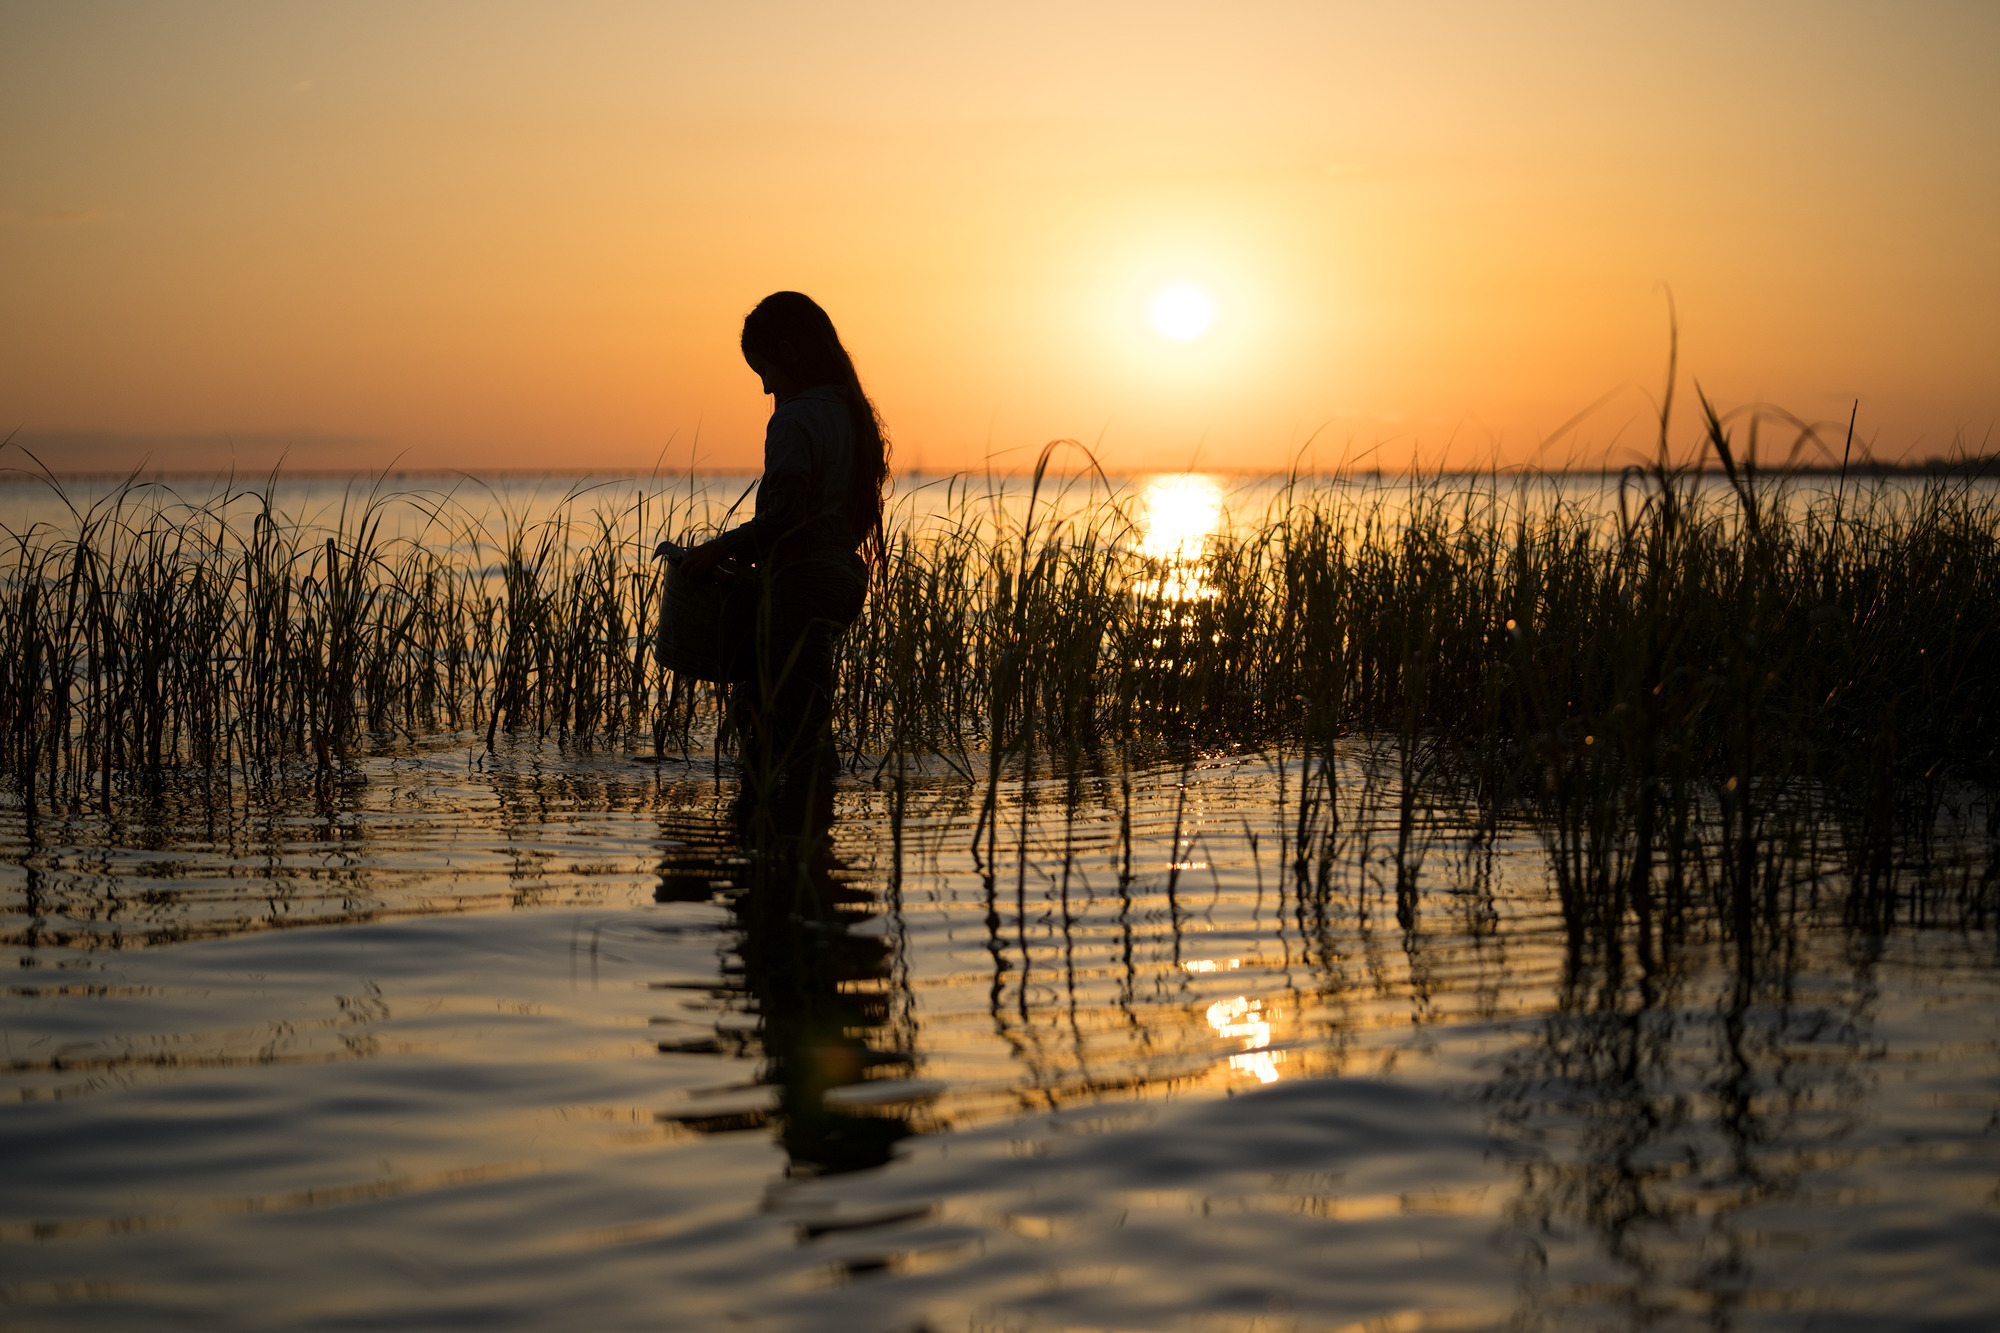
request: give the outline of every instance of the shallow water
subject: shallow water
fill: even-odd
[[[1951,923],[1863,939],[1811,909],[1751,967],[1697,917],[1648,965],[1572,951],[1539,837],[1505,823],[1480,837],[1439,811],[1398,898],[1391,790],[1356,780],[1335,860],[1298,879],[1284,849],[1297,771],[1264,754],[1220,754],[1131,774],[1016,775],[982,827],[983,788],[940,765],[893,781],[843,780],[827,858],[779,889],[758,880],[727,810],[734,776],[715,764],[521,745],[488,757],[469,735],[383,749],[332,785],[225,804],[171,791],[121,824],[44,822],[32,846],[16,809],[0,810],[10,1101],[0,1113],[0,1324],[10,1328],[1229,1329],[1990,1327],[2000,1310],[2000,978],[1994,932]],[[1981,873],[1971,849],[1943,848],[1934,873]]]

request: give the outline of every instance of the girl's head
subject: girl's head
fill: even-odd
[[[739,344],[747,362],[761,373],[775,369],[795,391],[829,384],[844,391],[854,428],[856,449],[848,496],[848,510],[864,557],[874,566],[883,552],[882,510],[889,477],[888,446],[883,427],[826,312],[810,298],[798,292],[782,291],[763,298],[745,319]]]
[[[766,296],[745,318],[740,343],[743,354],[754,369],[760,366],[777,370],[796,390],[831,384],[845,388],[855,372],[827,313],[812,299],[800,293],[785,291]]]

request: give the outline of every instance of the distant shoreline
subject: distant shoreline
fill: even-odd
[[[277,471],[279,481],[464,481],[569,480],[597,482],[715,480],[755,476],[754,469],[705,468],[667,473],[550,469],[494,469],[476,472],[456,468],[372,470],[298,468]],[[1956,459],[1932,459],[1908,463],[1853,461],[1846,466],[1818,464],[1756,469],[1761,476],[1882,478],[1940,476],[2000,479],[2000,453]],[[168,469],[133,472],[118,470],[52,470],[46,475],[18,467],[0,469],[0,485],[127,481],[146,483],[236,480],[248,486],[271,478],[273,473],[199,469]],[[1298,473],[1299,481],[1493,476],[1495,468],[1437,470],[1360,469]],[[1110,469],[1107,476],[1128,479],[1191,471],[1199,475],[1257,480],[1281,480],[1285,474],[1270,470],[1170,469]],[[1627,467],[1542,469],[1523,466],[1496,470],[1504,477],[1615,478],[1625,474]],[[987,476],[981,468],[937,472],[910,470],[896,473],[898,481],[936,481],[955,476]],[[990,474],[1005,479],[1028,478],[1029,470],[995,470]],[[1702,468],[1720,475],[1723,469],[1709,459]],[[1087,470],[1050,474],[1064,477],[1083,476]]]

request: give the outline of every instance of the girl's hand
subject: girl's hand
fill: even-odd
[[[714,569],[726,556],[717,540],[712,540],[695,547],[684,550],[675,563],[683,575],[701,581],[709,580]]]

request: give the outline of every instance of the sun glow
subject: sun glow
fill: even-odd
[[[1152,325],[1163,337],[1180,342],[1190,341],[1207,332],[1214,320],[1215,306],[1212,297],[1203,289],[1192,284],[1180,283],[1163,288],[1154,295],[1149,309]]]

